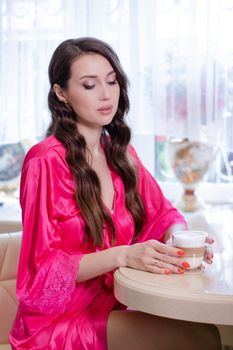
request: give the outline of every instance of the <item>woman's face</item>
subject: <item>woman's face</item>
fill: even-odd
[[[63,94],[69,104],[70,104],[77,115],[77,124],[93,128],[102,128],[102,126],[107,125],[111,122],[117,110],[120,93],[120,88],[116,78],[116,74],[108,60],[99,54],[92,53],[90,54],[85,54],[74,61],[71,67],[71,77],[68,82],[68,88],[63,90]]]

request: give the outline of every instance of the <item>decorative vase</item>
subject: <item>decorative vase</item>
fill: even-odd
[[[185,212],[191,212],[199,210],[205,206],[204,202],[196,195],[196,188],[202,180],[214,158],[215,154],[215,147],[207,142],[196,141],[192,141],[187,138],[170,138],[169,143],[169,154],[172,168],[176,177],[182,185],[184,190],[181,198],[180,198],[174,203],[178,208]]]

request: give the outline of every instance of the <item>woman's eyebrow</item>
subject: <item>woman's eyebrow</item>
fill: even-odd
[[[117,73],[113,70],[111,71],[107,74],[107,76]]]
[[[88,78],[98,78],[98,76],[96,75],[85,75],[81,77],[80,77],[79,81],[80,80]],[[109,72],[109,74],[108,72],[106,76],[108,77],[109,76],[115,73],[115,71],[113,70]]]
[[[80,80],[88,78],[97,78],[97,75],[85,75],[81,77],[78,79]]]

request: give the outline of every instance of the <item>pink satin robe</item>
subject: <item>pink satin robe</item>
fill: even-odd
[[[62,350],[107,350],[106,327],[109,312],[114,309],[125,309],[113,296],[113,271],[93,279],[80,283],[75,282],[80,260],[84,254],[97,251],[100,249],[85,241],[84,222],[79,209],[74,200],[74,180],[66,162],[66,153],[64,147],[53,135],[31,148],[27,154],[22,171],[20,197],[23,216],[23,238],[17,278],[17,294],[20,304],[9,338],[13,349]],[[181,215],[164,197],[157,183],[143,166],[131,145],[128,150],[138,166],[138,188],[145,205],[147,216],[147,222],[138,240],[156,239],[162,241],[165,232],[173,223],[186,223]],[[131,215],[125,206],[125,196],[123,183],[120,177],[110,169],[115,191],[113,212],[108,211],[112,217],[116,230],[117,245],[123,245],[132,244],[134,225]],[[104,227],[103,231],[104,243],[104,250],[111,246],[108,228]]]

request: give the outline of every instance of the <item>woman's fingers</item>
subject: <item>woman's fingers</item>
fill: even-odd
[[[160,242],[155,240],[150,240],[143,243],[145,246],[146,259],[144,256],[144,265],[147,271],[160,274],[168,274],[175,273],[177,274],[184,273],[189,266],[188,262],[181,261],[180,257],[185,257],[184,251],[171,246]],[[206,237],[206,246],[204,260],[210,265],[213,261],[213,253],[211,245],[214,241],[212,237]]]
[[[204,259],[208,264],[212,264],[213,260],[213,254],[212,247],[208,245],[205,247],[205,252]]]
[[[206,239],[206,245],[205,250],[204,261],[208,263],[208,264],[212,264],[213,262],[213,251],[211,245],[212,244],[214,243],[214,239],[212,237],[208,236]]]
[[[148,264],[148,271],[155,273],[163,274],[167,274],[168,275],[172,273],[179,274],[183,273],[187,270],[185,268],[181,267],[168,263],[162,261],[157,259],[153,259],[151,262],[151,264]]]
[[[189,263],[185,261],[180,261],[182,260],[178,258],[185,256],[185,254],[183,250],[163,244],[159,242],[155,241],[151,240],[153,241],[149,241],[153,250],[153,258],[154,258],[166,264],[165,267],[170,269],[171,265],[174,268],[171,269],[173,272],[180,273],[180,268],[185,269],[190,267]]]
[[[206,242],[206,243],[211,244],[215,243],[214,242],[214,239],[212,237],[208,236],[207,235]]]
[[[174,273],[178,274],[183,273],[190,267],[189,263],[179,258],[186,255],[183,250],[164,244],[155,240],[150,240],[142,243],[137,243],[132,246],[129,246],[127,250],[126,266],[151,272],[155,273],[164,274],[169,274]]]
[[[170,273],[181,273],[185,272],[186,268],[190,268],[189,262],[181,261],[180,256],[184,256],[184,252],[181,250],[173,247],[167,246],[162,243],[152,240],[146,242],[149,248],[147,251],[149,255],[148,261],[146,261],[148,266],[150,266],[150,271],[152,272],[169,274]]]
[[[155,258],[166,264],[166,268],[169,264],[169,268],[171,266],[175,267],[174,268],[171,270],[177,272],[177,269],[178,268],[183,268],[185,269],[190,267],[189,263],[186,261],[180,259],[180,257],[173,257],[166,254],[162,254],[158,252],[155,253]]]
[[[179,249],[176,248],[166,244],[164,244],[158,241],[154,240],[151,240],[146,242],[155,250],[155,252],[163,253],[161,254],[166,254],[173,257],[177,257],[184,256],[185,254],[183,250]]]

